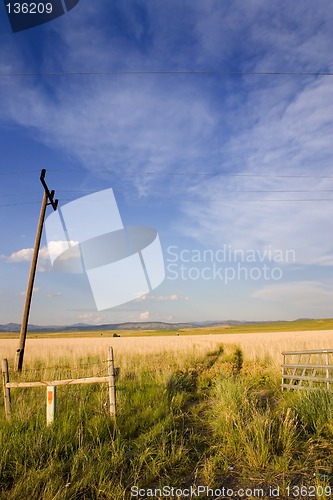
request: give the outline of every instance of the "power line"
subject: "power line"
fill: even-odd
[[[192,176],[213,177],[217,176],[224,177],[233,177],[268,178],[280,178],[311,179],[333,179],[333,176],[325,175],[310,175],[288,174],[242,174],[240,173],[234,174],[226,172],[195,172],[191,171],[187,172],[173,172],[145,171],[147,172],[139,171],[140,176],[153,176],[160,175],[161,177],[166,176],[181,176],[185,177],[187,176],[194,177]],[[106,170],[95,170],[92,172],[75,169],[47,169],[48,172],[84,173],[84,172],[94,174],[117,174],[121,173],[120,171]],[[7,175],[39,172],[39,169],[27,170],[13,170],[11,169],[4,172],[0,172],[0,175]]]
[[[24,202],[9,204],[4,204],[0,205],[0,208],[5,207],[20,206],[24,205],[35,204],[40,203],[40,201],[32,201],[28,202]]]
[[[298,190],[237,190],[223,189],[219,189],[219,192],[232,193],[310,193],[329,192],[333,192],[333,189],[318,189],[304,190],[306,189]],[[63,190],[59,189],[58,191],[62,193],[83,193],[92,194],[96,192],[96,189],[92,190],[93,189],[71,189],[67,190],[67,189]],[[11,193],[9,194],[0,194],[0,197],[11,197],[14,195]],[[17,195],[37,194],[35,193],[30,193],[24,192],[26,193],[14,193]],[[39,203],[37,202],[31,201],[25,203]],[[154,191],[154,194],[158,193],[159,191]],[[64,199],[61,201],[69,201]],[[160,192],[165,192],[165,190]]]
[[[242,198],[237,199],[215,198],[204,198],[203,196],[203,200],[207,202],[214,201],[220,201],[224,203],[241,203],[264,202],[262,203],[271,202],[308,202],[333,201],[333,198],[310,198],[304,199],[306,198],[298,199],[273,199],[269,198],[259,199],[240,199]]]
[[[13,173],[16,174],[33,173],[41,171],[39,169],[25,170],[24,169],[20,170],[15,170],[9,169],[9,170],[4,172],[0,172],[0,175],[12,175]]]
[[[204,176],[211,177],[218,176],[223,177],[268,178],[273,179],[277,178],[300,179],[333,179],[333,176],[315,175],[305,175],[289,174],[283,175],[251,174],[232,174],[225,172],[167,172],[160,175],[181,176]],[[241,190],[233,189],[225,189],[221,188],[218,192],[229,193],[261,193],[259,194],[269,193],[332,193],[333,189],[294,189],[266,190],[260,189],[256,190],[248,189]],[[333,198],[308,198],[304,199],[263,199],[241,200],[223,200],[225,202],[230,202],[234,203],[243,202],[305,202],[333,201]],[[97,189],[60,189],[60,192],[67,193],[94,193]],[[0,204],[0,208],[19,206],[40,203],[37,201],[28,201],[24,202]],[[49,169],[49,171],[58,172],[82,172],[82,170]],[[61,198],[61,202],[69,202],[74,200],[66,198]],[[108,170],[101,170],[94,173],[112,173]],[[139,175],[156,175],[152,172],[144,172]],[[223,201],[221,199],[209,198],[209,201]],[[13,195],[5,193],[0,195],[4,197]],[[196,194],[190,193],[186,193],[191,197]],[[34,172],[39,171],[35,169],[27,172]],[[15,171],[11,170],[10,172],[11,176]],[[6,175],[6,172],[2,172],[0,175]],[[17,174],[25,171],[16,171]],[[29,194],[26,192],[21,194]],[[176,193],[179,195],[182,193]]]
[[[293,202],[297,203],[302,202],[333,202],[333,198],[320,198],[312,199],[314,198],[300,199],[239,199],[235,200],[220,198],[206,198],[205,201],[219,201],[223,203],[259,203],[282,202]],[[38,204],[38,201],[34,201],[30,202],[24,202],[9,204],[0,204],[0,208],[19,206],[27,205],[32,204]],[[70,199],[62,199],[61,201],[69,202],[74,200]]]
[[[52,72],[0,72],[0,77],[52,76],[97,76],[136,75],[204,75],[227,76],[311,76],[315,77],[324,76],[333,76],[333,73],[329,71],[307,72],[269,71],[229,71],[207,70],[143,70],[112,70],[110,71],[74,71]]]
[[[333,192],[333,189],[326,189],[328,190],[322,189],[318,189],[320,190],[222,190],[223,192],[238,193],[309,193],[314,192],[312,193],[323,192]]]

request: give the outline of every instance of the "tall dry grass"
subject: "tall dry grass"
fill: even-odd
[[[45,422],[45,389],[12,389],[12,419],[9,423],[4,418],[2,397],[0,401],[0,500],[16,500],[21,498],[51,500],[123,500],[130,497],[130,488],[134,485],[144,488],[171,486],[180,487],[196,485],[247,487],[262,485],[267,491],[268,485],[285,487],[291,484],[300,484],[306,476],[324,487],[333,479],[332,458],[332,396],[320,393],[311,395],[281,392],[279,366],[282,350],[325,348],[332,346],[333,332],[314,332],[207,335],[138,338],[27,339],[23,378],[48,380],[102,374],[108,371],[104,362],[108,345],[114,346],[116,365],[121,368],[117,386],[118,417],[116,421],[109,416],[107,409],[108,394],[106,385],[60,387],[58,393],[58,409],[55,421],[49,428]],[[12,366],[17,340],[1,340],[1,357],[8,356]]]
[[[69,359],[76,360],[86,356],[95,356],[104,357],[108,347],[112,346],[117,356],[127,355],[141,355],[168,352],[174,352],[175,354],[186,353],[204,354],[222,344],[227,345],[238,345],[242,350],[246,359],[250,361],[265,361],[278,367],[281,363],[281,352],[291,350],[304,350],[333,348],[333,330],[321,330],[317,331],[281,332],[234,334],[179,335],[142,337],[127,337],[113,338],[109,337],[28,339],[26,343],[25,359],[28,363],[37,359],[46,360],[48,364],[61,359]],[[0,339],[0,358],[14,359],[15,352],[19,342],[15,339]]]

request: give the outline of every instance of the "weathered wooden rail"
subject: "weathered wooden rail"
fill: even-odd
[[[282,390],[289,390],[293,389],[302,390],[324,390],[333,391],[333,349],[325,349],[321,350],[293,351],[282,352],[283,359],[282,368]]]

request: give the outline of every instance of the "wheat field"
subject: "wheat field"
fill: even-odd
[[[37,360],[44,360],[48,363],[66,358],[74,361],[88,355],[104,357],[108,347],[112,345],[116,356],[161,353],[165,352],[203,354],[216,348],[220,345],[238,345],[242,350],[247,361],[269,361],[276,366],[281,365],[281,355],[282,351],[296,350],[333,349],[333,330],[317,330],[312,331],[249,333],[244,334],[240,333],[231,334],[219,333],[200,335],[181,335],[136,337],[124,337],[114,338],[110,337],[72,338],[53,338],[27,339],[25,350],[25,360],[29,362]],[[9,360],[14,359],[18,343],[18,339],[0,339],[0,356]]]

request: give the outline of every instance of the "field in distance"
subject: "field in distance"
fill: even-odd
[[[150,329],[144,330],[96,330],[92,329],[87,331],[73,331],[67,332],[63,331],[51,332],[28,332],[28,338],[70,338],[113,337],[113,336],[128,337],[174,336],[175,334],[184,335],[232,334],[241,333],[281,332],[311,331],[318,330],[333,330],[333,317],[326,319],[301,319],[293,321],[283,321],[261,322],[257,323],[253,322],[246,323],[239,325],[217,325],[193,328],[186,328],[159,330],[154,330]],[[19,332],[0,332],[0,339],[15,339],[19,338]]]
[[[325,319],[322,323],[312,323],[313,327],[317,326],[317,330],[305,329],[301,330],[300,324],[293,330],[278,328],[268,331],[264,329],[251,330],[251,327],[242,331],[231,328],[227,329],[223,328],[189,329],[188,331],[158,332],[133,332],[118,331],[115,338],[112,332],[85,333],[65,334],[44,334],[29,335],[26,342],[25,357],[27,361],[47,359],[49,363],[52,358],[56,362],[64,358],[75,360],[85,356],[105,356],[108,347],[113,346],[117,358],[134,354],[143,355],[167,352],[173,352],[177,356],[184,353],[195,352],[203,354],[222,345],[227,346],[237,346],[241,348],[246,358],[252,362],[259,362],[264,361],[269,364],[279,366],[282,361],[281,353],[285,351],[323,349],[333,349],[333,326],[329,330],[330,323]],[[8,338],[0,338],[0,349],[1,357],[12,360],[17,348],[18,340],[12,336]],[[322,324],[326,329],[321,329]]]

